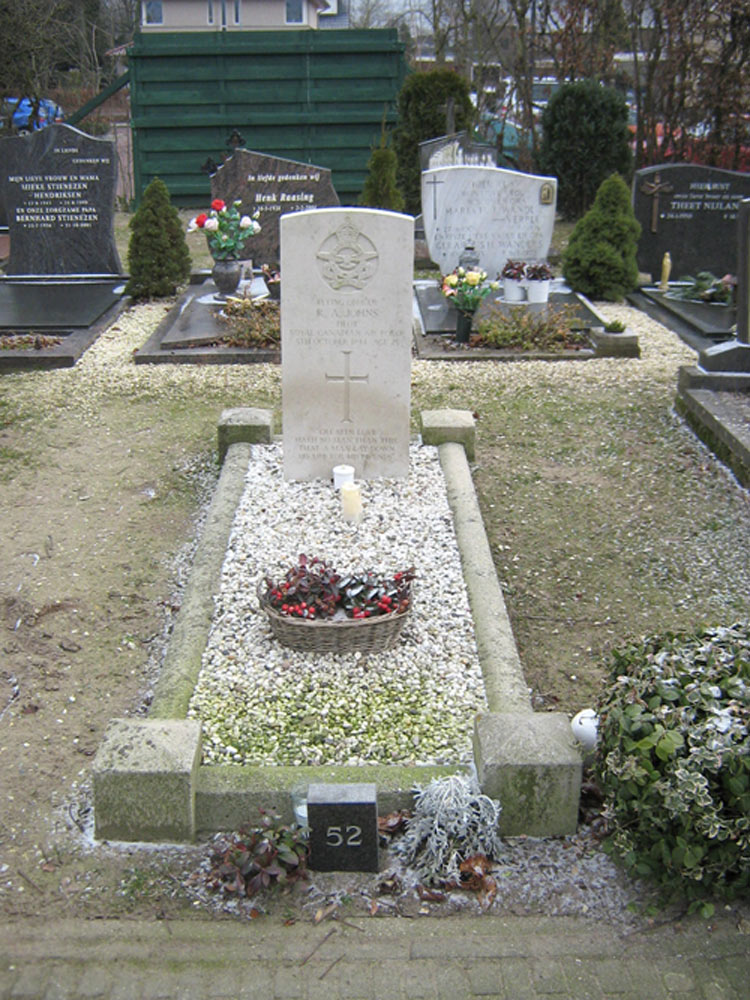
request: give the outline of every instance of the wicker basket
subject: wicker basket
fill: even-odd
[[[329,620],[323,619],[312,620],[281,615],[269,603],[264,580],[258,583],[258,595],[261,609],[266,615],[275,637],[282,645],[306,652],[339,654],[352,652],[377,653],[390,648],[394,645],[410,613],[411,599],[407,609],[401,612],[364,619]],[[410,590],[410,598],[413,598],[413,586]]]

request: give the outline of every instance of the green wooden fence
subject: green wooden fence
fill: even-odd
[[[229,150],[227,140],[235,129],[243,136],[247,148],[332,169],[332,179],[342,204],[356,204],[362,189],[371,148],[378,144],[383,118],[390,127],[396,120],[395,102],[407,71],[402,48],[394,30],[365,30],[162,33],[140,33],[129,53],[132,119],[134,131],[134,178],[137,197],[156,175],[165,182],[176,204],[205,205],[211,182],[201,168],[210,157],[218,164]]]

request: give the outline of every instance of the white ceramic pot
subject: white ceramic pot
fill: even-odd
[[[544,280],[529,280],[527,284],[527,298],[529,302],[540,303],[548,302],[550,286],[550,279]]]
[[[525,298],[525,291],[522,282],[516,279],[508,278],[503,278],[504,297],[505,301],[512,302],[522,302]]]

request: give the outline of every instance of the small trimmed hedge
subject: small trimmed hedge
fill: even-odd
[[[599,742],[595,767],[604,796],[609,850],[621,858],[630,874],[655,880],[668,895],[681,895],[691,900],[691,908],[711,909],[701,901],[712,895],[728,899],[748,894],[750,878],[750,621],[726,627],[705,628],[692,634],[670,634],[652,637],[613,654],[610,682],[599,706]]]

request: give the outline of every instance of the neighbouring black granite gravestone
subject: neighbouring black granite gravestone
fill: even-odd
[[[737,318],[735,338],[702,351],[699,356],[699,364],[704,370],[714,372],[750,372],[750,198],[741,200],[738,211],[737,234],[738,254],[736,271],[737,277]]]
[[[378,847],[378,823],[376,785],[372,784],[310,784],[307,797],[307,821],[310,828],[310,868],[319,871],[354,871],[377,872],[379,868]]]
[[[0,154],[5,165],[0,179],[8,218],[11,245],[7,276],[76,275],[117,276],[122,271],[114,240],[114,210],[117,163],[113,142],[92,138],[65,124],[53,124],[28,136],[3,139]]]
[[[429,140],[419,143],[420,167],[422,171],[442,166],[468,165],[487,166],[497,166],[497,155],[494,147],[473,142],[467,132],[463,131]]]
[[[211,196],[229,203],[240,200],[243,214],[253,215],[258,210],[261,232],[247,244],[248,253],[257,265],[265,264],[278,265],[280,258],[279,218],[284,214],[311,209],[339,206],[340,202],[331,180],[331,171],[326,168],[276,157],[246,149],[238,149],[211,175]]]
[[[633,202],[635,214],[642,227],[637,256],[639,269],[650,274],[654,283],[659,282],[664,253],[669,252],[672,259],[671,279],[675,280],[704,271],[710,271],[718,277],[735,272],[737,263],[737,222],[739,201],[750,196],[750,175],[720,169],[688,164],[666,164],[637,171],[633,184]]]

